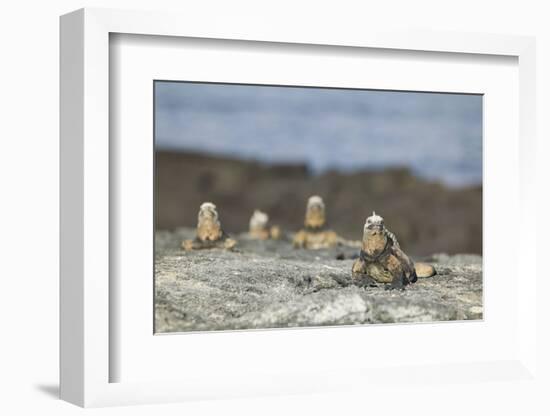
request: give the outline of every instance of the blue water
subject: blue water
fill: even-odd
[[[157,82],[155,89],[155,137],[157,149],[203,152],[262,161],[267,163],[290,162],[306,163],[315,173],[331,169],[350,171],[361,169],[382,169],[388,167],[407,167],[419,176],[455,187],[480,184],[482,180],[482,97],[478,95],[277,87],[195,83]]]

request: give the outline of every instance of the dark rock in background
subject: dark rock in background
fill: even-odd
[[[425,322],[482,319],[482,258],[477,255],[449,255],[441,254],[422,259],[432,262],[438,272],[436,276],[419,280],[404,291],[386,291],[383,286],[363,289],[352,285],[350,279],[353,259],[357,254],[357,248],[345,247],[323,250],[307,250],[293,249],[289,241],[264,241],[248,240],[245,235],[240,235],[237,250],[232,252],[219,249],[185,252],[179,248],[181,240],[194,237],[194,229],[182,228],[174,232],[160,231],[156,233],[155,286],[155,332],[169,332],[339,325]]]
[[[228,233],[238,233],[247,230],[250,217],[254,209],[260,209],[268,213],[272,222],[287,230],[296,230],[302,227],[307,198],[314,193],[322,196],[327,207],[329,226],[345,238],[359,240],[365,219],[374,210],[385,218],[388,228],[396,234],[404,250],[413,255],[425,255],[436,252],[482,254],[482,187],[454,189],[418,178],[405,169],[397,169],[352,173],[330,172],[312,176],[305,165],[278,165],[270,166],[256,162],[186,153],[156,152],[156,229],[172,229],[183,226],[195,227],[198,208],[203,201],[213,201],[218,207],[222,224]]]

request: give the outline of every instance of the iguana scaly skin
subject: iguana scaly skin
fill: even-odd
[[[352,267],[352,280],[357,284],[363,286],[374,286],[378,283],[388,283],[387,289],[402,289],[408,284],[416,282],[418,277],[429,277],[436,274],[434,267],[424,263],[415,264],[401,249],[395,235],[385,228],[383,218],[374,213],[366,221],[363,232],[362,247],[359,258],[354,263]]]
[[[195,240],[187,240],[183,241],[182,246],[185,250],[194,250],[214,248],[232,249],[236,245],[236,241],[230,238],[223,230],[220,223],[216,207],[213,203],[205,202],[200,207],[198,215],[197,231]]]
[[[325,229],[326,220],[325,207],[324,203],[321,197],[317,196],[313,196],[308,199],[304,224],[305,227],[296,233],[293,240],[293,244],[295,248],[318,249],[334,247],[339,243],[340,239],[334,231]]]

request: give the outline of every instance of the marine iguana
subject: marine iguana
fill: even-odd
[[[425,263],[415,263],[402,251],[395,235],[385,227],[383,217],[374,214],[367,218],[363,231],[362,248],[358,259],[352,265],[352,281],[361,286],[377,286],[377,283],[387,283],[386,289],[403,289],[406,285],[416,282],[418,277],[430,277],[436,274],[434,267]]]
[[[340,240],[338,236],[334,231],[326,229],[326,214],[325,205],[321,197],[316,195],[309,198],[307,204],[304,224],[304,228],[297,232],[294,237],[293,242],[294,247],[298,248],[315,249],[327,248],[336,246]]]
[[[270,239],[279,239],[281,236],[281,232],[279,226],[269,226],[269,215],[259,210],[255,210],[252,215],[250,219],[249,226],[249,234],[250,238],[255,239],[265,240]]]
[[[186,240],[182,242],[182,247],[186,250],[194,250],[214,248],[232,249],[236,245],[236,241],[228,236],[223,230],[220,223],[218,213],[214,204],[210,202],[205,202],[200,207],[198,215],[197,233],[194,240]]]

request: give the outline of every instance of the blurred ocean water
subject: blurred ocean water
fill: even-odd
[[[253,159],[268,163],[293,162],[306,163],[315,173],[332,169],[347,171],[393,167],[408,167],[418,176],[454,187],[482,184],[482,95],[307,88],[171,82],[157,81],[155,85],[155,145],[157,149],[200,152],[247,159]]]

